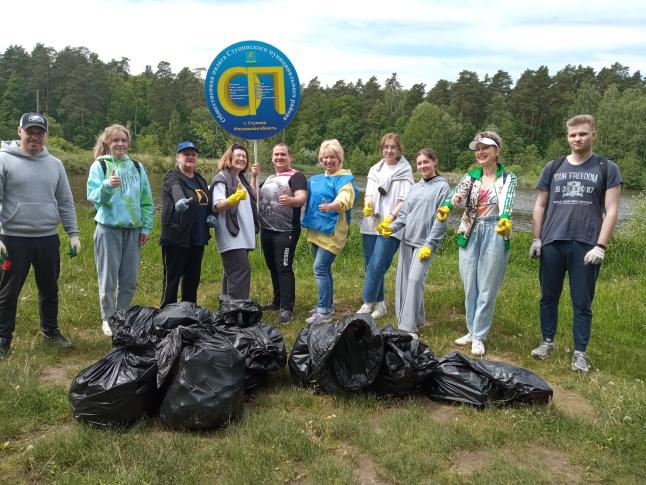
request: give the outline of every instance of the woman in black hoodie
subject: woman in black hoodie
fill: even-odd
[[[176,167],[165,174],[163,182],[160,243],[162,249],[163,271],[163,287],[160,308],[177,301],[178,288],[181,280],[182,301],[196,302],[201,273],[201,264],[205,247],[210,239],[209,228],[213,223],[210,207],[209,192],[205,179],[195,170],[199,151],[191,141],[183,141],[178,146],[176,152]]]

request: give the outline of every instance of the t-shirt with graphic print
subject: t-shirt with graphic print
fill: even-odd
[[[601,204],[604,191],[602,187],[602,174],[600,164],[601,159],[597,155],[593,155],[581,165],[574,165],[565,159],[550,182],[551,167],[554,161],[550,161],[546,166],[536,188],[543,190],[550,190],[549,203],[541,234],[542,243],[547,244],[559,240],[573,240],[595,246],[602,225],[604,209]],[[624,182],[616,164],[612,161],[608,161],[606,186],[606,190]]]
[[[280,205],[278,199],[281,193],[292,197],[297,190],[307,190],[307,181],[305,177],[301,172],[295,171],[290,171],[283,174],[271,175],[266,179],[260,190],[259,217],[261,229],[279,232],[290,232],[294,229],[300,226],[301,207],[283,206]]]
[[[476,218],[480,219],[483,218],[498,215],[498,200],[496,192],[492,184],[492,186],[485,189],[480,189],[478,196],[478,201],[476,209]]]

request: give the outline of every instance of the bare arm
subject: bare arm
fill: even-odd
[[[394,207],[391,215],[393,216],[393,220],[396,219],[399,212],[403,206],[404,205],[404,201],[403,199],[398,202],[397,203]]]
[[[607,246],[613,232],[617,220],[621,189],[621,185],[618,185],[607,190],[605,196],[605,206],[606,214],[603,220],[599,236],[598,235],[597,243],[602,245]]]
[[[533,215],[532,219],[533,225],[533,231],[534,239],[540,239],[543,225],[544,221],[545,210],[549,195],[548,191],[539,189],[533,210]]]

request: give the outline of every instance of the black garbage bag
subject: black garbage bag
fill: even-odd
[[[154,350],[131,350],[125,347],[118,347],[91,366],[81,371],[73,381],[69,391],[69,399],[74,417],[80,421],[101,427],[124,426],[132,425],[141,418],[154,413],[159,405],[160,397],[156,384],[157,365]]]
[[[112,338],[113,347],[126,346],[131,349],[138,348],[150,349],[154,352],[155,346],[160,340],[155,330],[153,323],[154,317],[160,312],[156,308],[141,306],[132,306],[125,310],[118,311],[109,318],[108,321],[113,333]]]
[[[423,383],[423,387],[429,398],[436,400],[471,404],[481,408],[489,405],[536,404],[547,404],[552,397],[553,392],[550,386],[538,375],[528,370],[507,363],[494,361],[471,359],[458,352],[452,352],[442,357],[428,379]]]
[[[303,385],[310,385],[327,392],[350,391],[360,391],[369,387],[376,378],[383,360],[383,338],[369,315],[352,315],[337,323],[315,324],[301,330],[297,337],[289,357],[289,369],[294,379]]]
[[[187,429],[208,429],[229,424],[241,415],[244,395],[244,360],[224,336],[213,334],[199,327],[187,327],[181,326],[172,330],[159,345],[157,351],[158,368],[157,384],[165,392],[160,408],[160,417],[169,427]]]
[[[403,394],[414,391],[431,373],[438,361],[430,347],[422,341],[413,337],[407,332],[398,330],[389,326],[381,330],[384,342],[384,358],[378,375],[373,385],[374,390],[383,394]]]
[[[200,324],[200,318],[197,313],[203,314],[202,309],[192,302],[181,302],[179,303],[172,303],[165,306],[154,318],[154,324],[156,331],[162,335],[166,335],[169,330],[182,326],[196,326]]]
[[[247,327],[237,327],[217,326],[213,327],[214,331],[227,338],[244,359],[245,363],[245,391],[249,392],[255,390],[265,382],[270,373],[278,371],[286,367],[287,355],[283,336],[277,328],[261,323]]]
[[[255,325],[261,322],[262,312],[260,304],[253,300],[231,300],[227,301],[221,301],[218,311],[213,314],[213,323],[216,325],[247,327]]]

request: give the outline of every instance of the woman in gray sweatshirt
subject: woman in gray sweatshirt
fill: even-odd
[[[450,191],[449,183],[437,172],[438,158],[433,149],[425,148],[418,152],[416,158],[416,166],[422,177],[411,189],[395,221],[390,224],[381,224],[378,230],[385,238],[403,228],[396,279],[396,290],[395,309],[399,328],[416,337],[417,328],[425,324],[424,295],[424,287],[433,255],[439,249],[447,228],[446,222],[440,222],[433,216]]]

